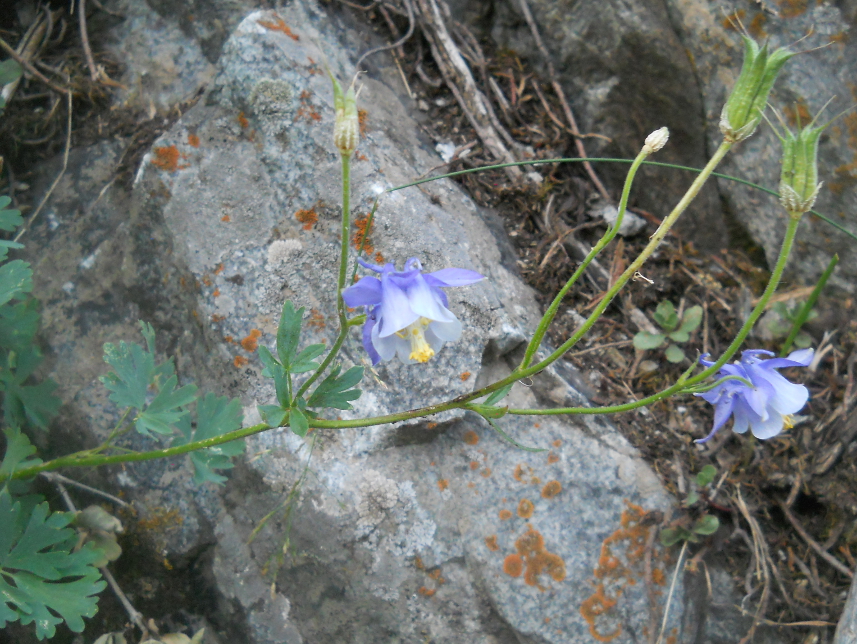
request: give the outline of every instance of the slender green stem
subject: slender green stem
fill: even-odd
[[[591,250],[556,296],[544,314],[526,350],[525,355],[520,365],[522,369],[528,367],[539,347],[565,296],[594,259],[612,240],[616,235],[622,223],[630,192],[631,185],[639,167],[648,154],[647,146],[636,157],[627,175],[618,208],[618,215],[614,225],[609,228],[598,242]]]
[[[807,320],[820,294],[836,266],[839,260],[838,254],[834,254],[825,270],[815,286],[810,296],[801,308],[794,320],[789,334],[785,340],[781,349],[779,356],[784,357],[788,354],[791,347],[803,325]]]
[[[759,318],[763,313],[768,302],[779,284],[791,250],[799,221],[799,216],[790,215],[789,222],[777,262],[768,284],[761,298],[731,344],[715,363],[698,374],[686,380],[678,382],[672,386],[655,394],[630,403],[601,407],[558,408],[545,410],[510,409],[507,413],[519,415],[589,414],[605,414],[629,411],[661,400],[701,382],[718,371],[737,351]]]
[[[341,294],[346,284],[350,235],[350,154],[341,154],[342,182],[342,208],[340,257],[336,293],[339,322],[339,333],[329,352],[315,372],[303,383],[295,395],[296,399],[304,395],[310,387],[325,371],[338,354],[346,338],[349,331],[346,306]]]

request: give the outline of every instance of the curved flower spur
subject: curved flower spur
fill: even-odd
[[[762,359],[761,355],[774,355],[771,351],[751,350],[743,351],[740,361],[724,365],[719,372],[719,377],[732,376],[742,379],[731,379],[717,385],[707,392],[694,394],[715,405],[714,423],[712,431],[703,439],[698,439],[696,443],[703,443],[711,439],[727,421],[730,416],[734,416],[733,432],[744,434],[749,428],[757,439],[769,439],[779,434],[785,428],[791,428],[791,415],[801,410],[809,399],[809,392],[805,386],[792,383],[777,372],[778,368],[808,366],[813,358],[813,349],[802,349],[791,353],[787,358]],[[707,361],[707,354],[699,359],[706,368],[712,366],[714,362]]]
[[[361,266],[380,274],[380,278],[365,275],[356,283],[342,291],[343,299],[348,307],[365,306],[367,318],[363,328],[363,344],[374,365],[397,354],[404,364],[425,363],[438,352],[445,342],[454,342],[461,336],[461,324],[448,307],[448,298],[441,288],[464,286],[483,280],[484,276],[474,271],[456,268],[447,268],[423,275],[420,260],[412,256],[405,264],[403,271],[397,271],[392,263],[380,266],[357,259]]]

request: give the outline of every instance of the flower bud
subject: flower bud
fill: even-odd
[[[795,54],[784,48],[780,48],[769,54],[767,42],[761,49],[752,38],[744,36],[745,53],[741,73],[721,113],[720,128],[727,141],[738,142],[749,137],[755,130],[761,120],[771,89],[783,65]]]
[[[334,94],[335,119],[333,139],[335,145],[342,155],[350,156],[356,150],[359,140],[359,123],[356,105],[356,96],[353,80],[345,94],[337,79],[330,75],[333,84]]]
[[[669,139],[669,130],[665,126],[648,135],[644,142],[643,152],[649,155],[662,149]]]
[[[817,157],[819,137],[829,123],[819,127],[814,126],[815,120],[804,128],[799,127],[796,135],[785,126],[783,135],[777,134],[783,148],[781,177],[779,188],[781,205],[790,213],[805,213],[812,208],[822,184],[818,182]]]

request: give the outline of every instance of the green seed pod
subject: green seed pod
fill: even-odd
[[[818,182],[817,155],[820,135],[829,123],[819,127],[814,126],[817,117],[809,125],[801,128],[799,123],[797,134],[794,133],[783,124],[784,130],[783,134],[777,133],[783,148],[781,176],[779,188],[781,205],[791,213],[805,213],[812,208],[822,184]]]
[[[769,94],[778,74],[784,65],[795,54],[784,48],[780,48],[769,54],[767,42],[761,49],[755,41],[745,36],[744,40],[745,50],[743,66],[738,79],[721,113],[720,129],[728,141],[737,142],[747,138],[754,132],[761,120]]]

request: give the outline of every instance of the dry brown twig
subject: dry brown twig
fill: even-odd
[[[735,502],[745,520],[751,528],[753,561],[751,562],[756,564],[750,568],[755,568],[755,577],[757,581],[761,578],[762,590],[756,611],[753,617],[753,622],[746,636],[740,640],[739,644],[746,644],[752,641],[758,626],[764,619],[770,597],[770,571],[774,566],[761,526],[751,513],[743,498],[739,484],[736,488]],[[753,593],[748,593],[746,599]],[[748,584],[750,578],[748,570]]]
[[[453,40],[439,6],[437,0],[414,0],[416,13],[423,29],[424,34],[430,45],[433,56],[449,88],[488,152],[500,163],[514,163],[518,161],[504,143],[502,134],[494,127],[498,122],[488,101],[476,85],[470,70]],[[505,169],[508,176],[516,182],[525,175],[519,167],[513,166]],[[533,183],[541,183],[541,177],[532,170],[528,175]]]
[[[848,577],[853,579],[854,573],[838,560],[829,553],[816,541],[812,538],[803,526],[790,510],[784,503],[780,503],[779,505],[785,516],[794,529],[809,546],[822,558],[829,564],[837,570]]]

